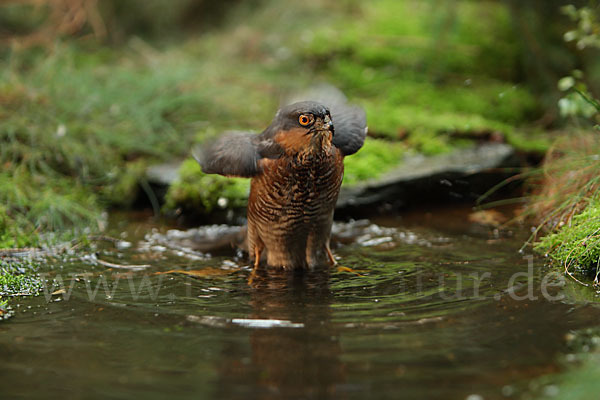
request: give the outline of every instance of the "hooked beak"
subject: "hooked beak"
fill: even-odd
[[[327,131],[331,132],[332,136],[334,135],[334,128],[333,124],[329,115],[325,115],[325,116],[321,121],[320,119],[316,121],[313,127],[306,133],[310,133],[313,134],[319,132],[317,133],[327,132]]]
[[[335,135],[334,129],[333,122],[332,124],[331,118],[329,114],[327,114],[324,119],[323,127],[328,130],[331,131],[333,137],[334,133]]]

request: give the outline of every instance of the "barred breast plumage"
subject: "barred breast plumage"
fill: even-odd
[[[343,157],[340,151],[332,145],[324,154],[305,154],[281,158],[269,163],[264,169],[262,174],[252,179],[250,196],[248,206],[248,245],[252,257],[259,257],[263,249],[267,250],[267,264],[290,268],[313,268],[319,265],[326,265],[334,262],[329,249],[329,243],[333,214],[343,176]]]

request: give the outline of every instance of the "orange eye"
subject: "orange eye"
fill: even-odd
[[[309,115],[306,115],[304,114],[299,116],[299,120],[300,125],[305,126],[309,125],[311,123],[312,119]]]

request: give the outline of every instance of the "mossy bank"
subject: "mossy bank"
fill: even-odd
[[[370,139],[358,155],[347,158],[346,184],[372,178],[397,164],[404,152],[442,153],[491,136],[523,148],[542,149],[547,143],[528,126],[542,114],[535,95],[510,72],[519,63],[518,38],[513,31],[508,8],[503,3],[460,1],[453,3],[461,12],[416,1],[380,0],[373,2],[346,1],[334,3],[315,0],[284,5],[274,1],[230,7],[220,26],[194,35],[144,39],[133,35],[110,47],[85,38],[56,38],[40,48],[3,47],[0,51],[0,139],[4,144],[0,152],[3,171],[0,175],[0,247],[40,246],[43,241],[62,239],[103,229],[103,211],[111,207],[129,207],[138,197],[152,196],[144,175],[148,165],[187,157],[191,146],[226,129],[263,129],[271,119],[282,95],[325,81],[336,86],[366,109],[371,133],[380,141]],[[166,207],[171,209],[187,204],[208,212],[226,202],[226,208],[242,205],[247,183],[203,176],[189,160],[182,169],[179,183],[170,190]],[[14,7],[8,17],[30,12],[26,5]],[[398,14],[404,15],[403,24],[396,23]],[[59,235],[39,235],[56,231]]]

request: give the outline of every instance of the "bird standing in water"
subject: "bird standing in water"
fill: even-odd
[[[276,114],[270,125],[260,134],[237,132],[226,134],[202,149],[196,157],[204,173],[252,178],[247,213],[247,246],[256,270],[264,255],[269,266],[287,269],[311,269],[324,265],[336,265],[329,246],[334,210],[342,181],[344,168],[343,157],[356,153],[362,146],[367,132],[365,113],[361,108],[347,104],[344,95],[332,89],[313,93],[310,101],[301,101],[282,107]]]

